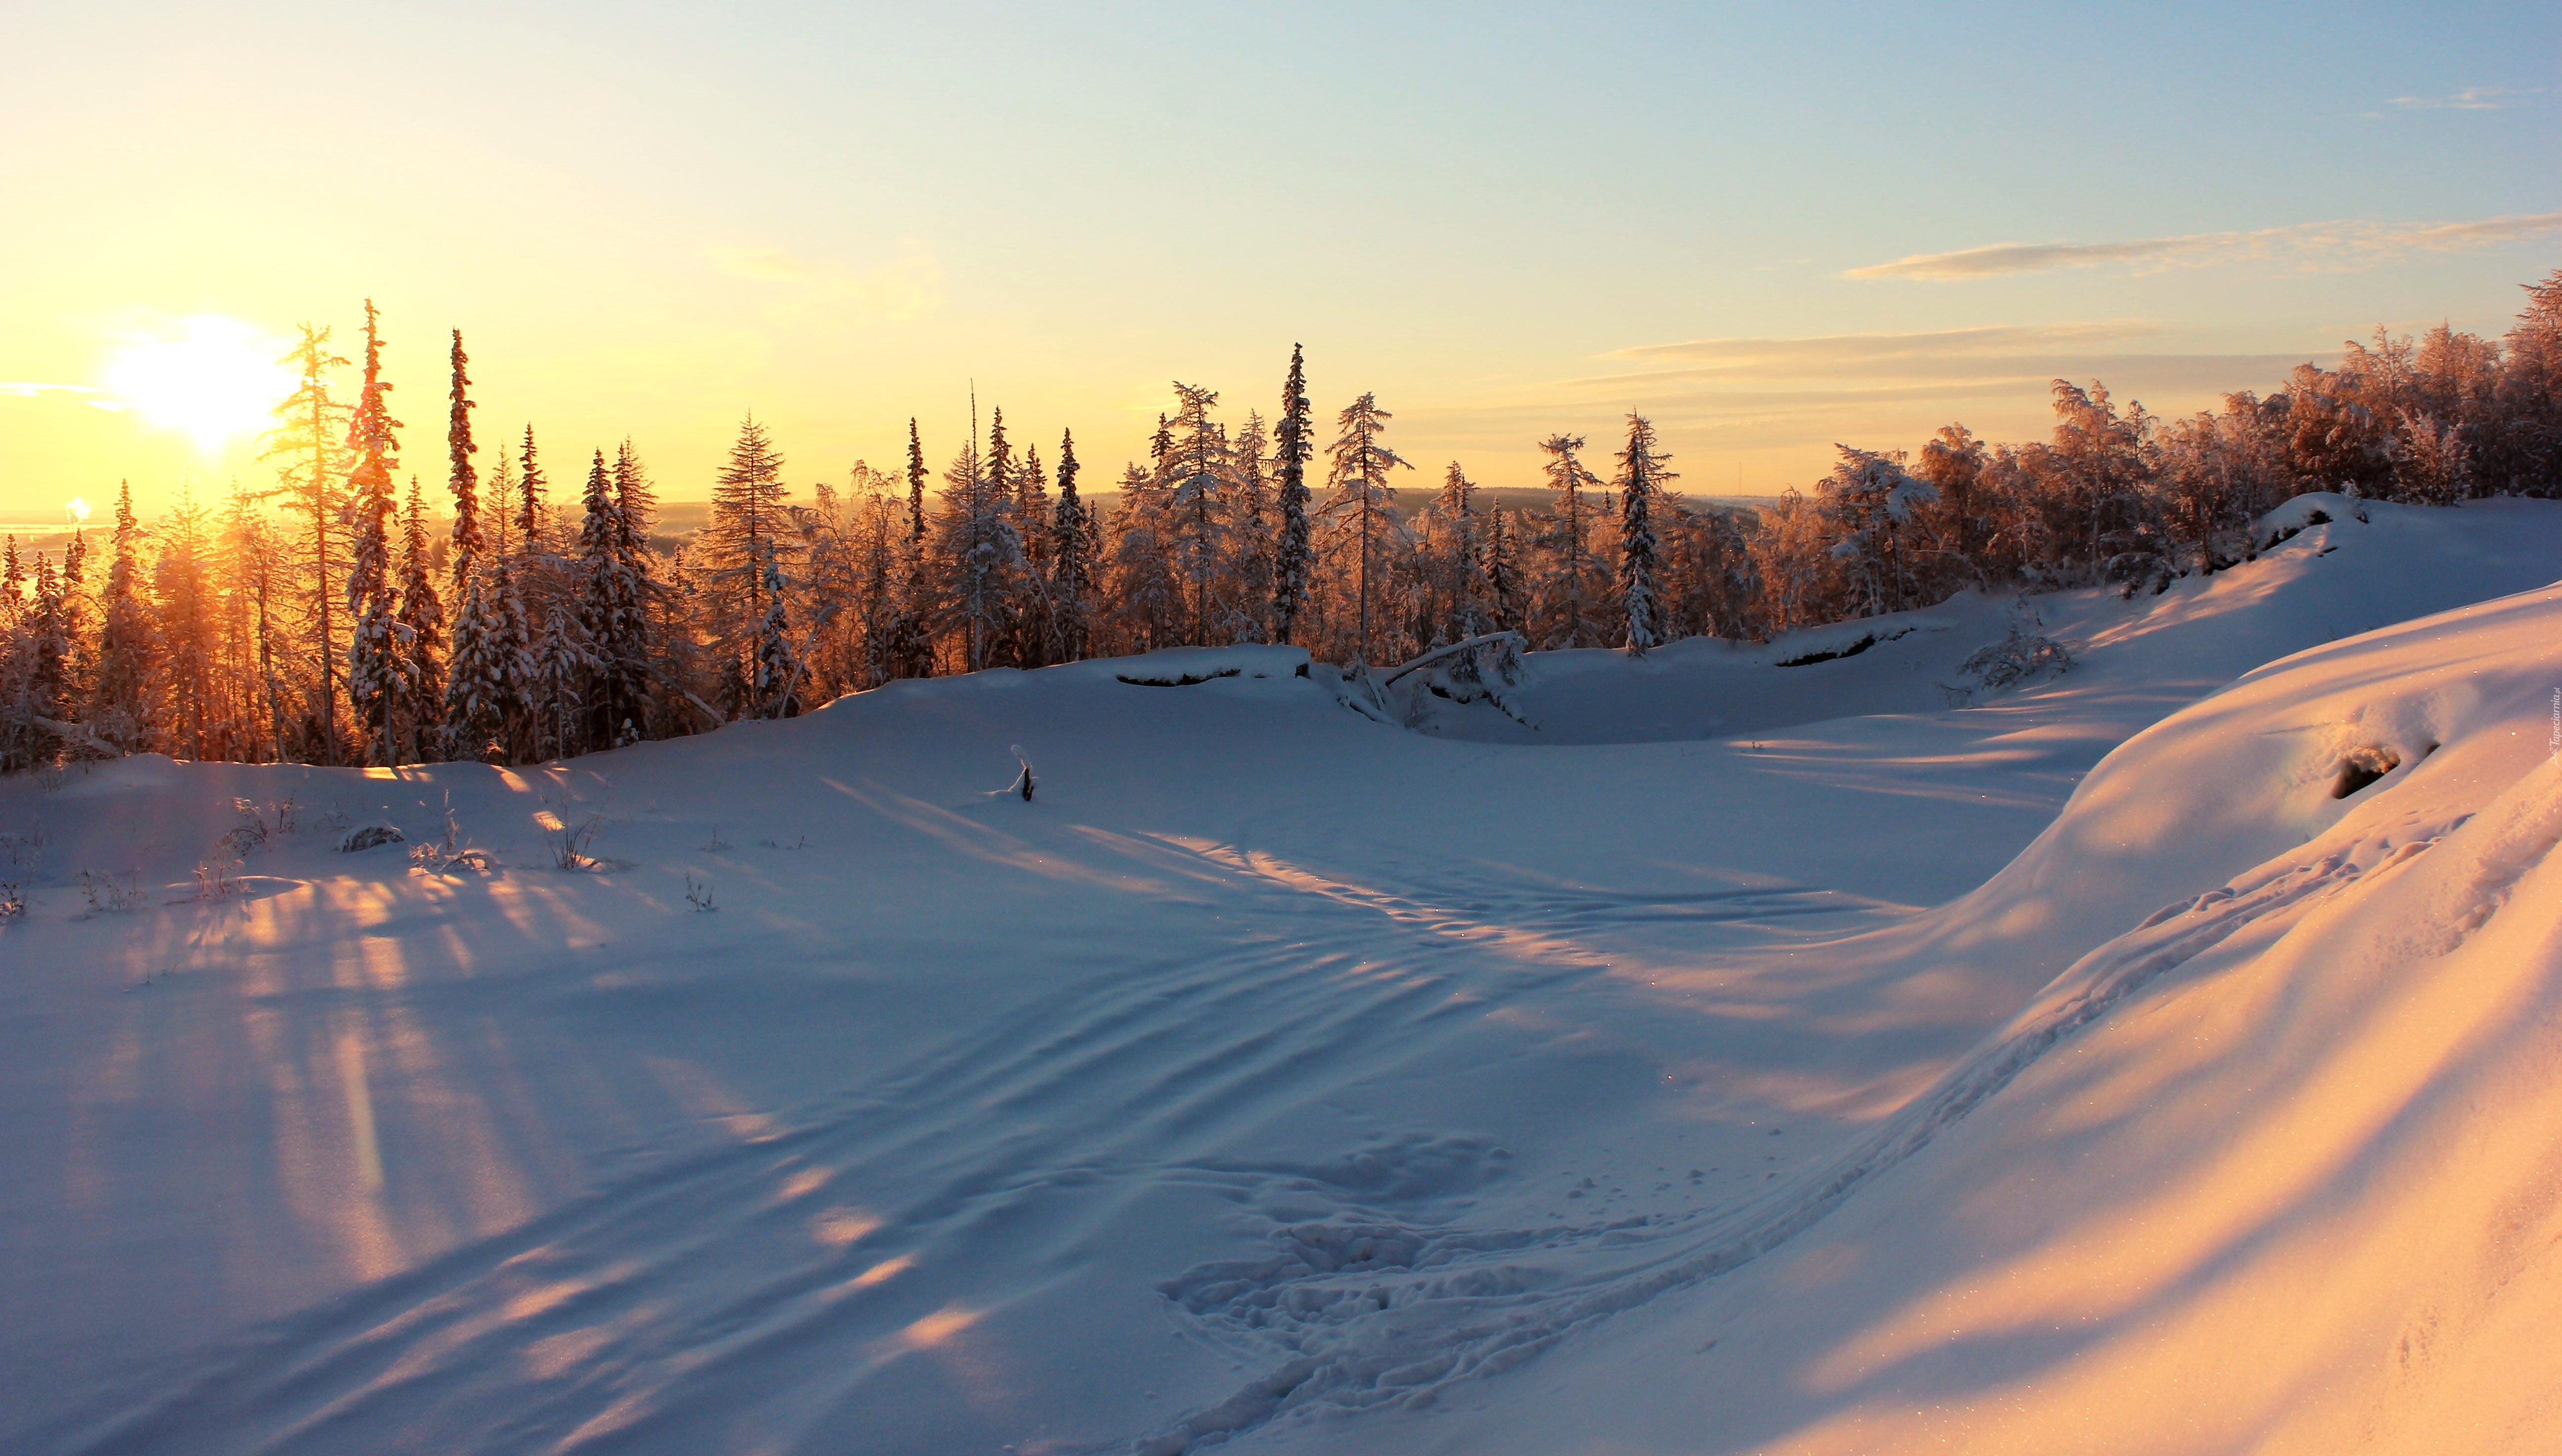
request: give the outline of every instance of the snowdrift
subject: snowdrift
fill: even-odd
[[[1750,737],[1853,715],[1937,713],[1950,706],[1959,663],[1976,648],[1999,639],[2016,616],[2088,657],[2114,656],[2115,689],[2143,695],[2103,710],[2130,731],[2264,663],[2306,646],[2551,582],[2562,559],[2552,513],[2541,501],[2479,501],[2457,510],[2420,508],[2316,493],[2296,497],[2260,522],[2261,559],[2215,576],[2179,579],[2164,594],[2122,601],[2113,590],[2017,599],[1966,594],[1929,609],[1811,629],[1757,644],[1692,637],[1635,659],[1600,649],[1533,653],[1531,681],[1508,695],[1535,729],[1493,711],[1446,708],[1420,726],[1435,735],[1500,743],[1598,744]]]
[[[2503,502],[2311,521],[2250,565],[2130,602],[2098,592],[2032,602],[2073,669],[1955,709],[1939,686],[2015,608],[1980,598],[1760,646],[1534,655],[1525,718],[1455,702],[1413,732],[1346,708],[1344,685],[1286,649],[1224,649],[892,685],[810,714],[539,768],[335,771],[134,760],[0,786],[0,877],[26,900],[0,949],[0,1450],[37,1452],[1243,1450],[1666,1451],[1975,1449],[2527,1448],[2556,1434],[2533,1335],[2555,1316],[2553,705],[2562,605],[2543,587],[2562,558],[2562,508]],[[1007,795],[1016,744],[1039,769],[1035,801]]]
[[[2562,1445],[2562,1384],[2550,1333],[2562,1325],[2562,589],[2393,628],[2272,665],[2139,736],[2095,771],[2052,829],[1982,891],[1930,916],[1973,928],[1939,937],[1992,961],[2036,950],[2046,897],[2068,891],[2099,916],[2170,892],[2177,897],[2083,956],[1923,1094],[1750,1215],[1641,1276],[1681,1292],[1525,1373],[1474,1413],[1362,1431],[1361,1449],[1871,1452],[1937,1450],[2548,1450]]]

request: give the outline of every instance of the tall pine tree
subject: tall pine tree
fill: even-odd
[[[764,427],[749,414],[714,482],[711,517],[701,542],[710,568],[714,633],[722,665],[724,707],[734,718],[757,714],[765,701],[758,677],[759,665],[777,655],[777,646],[763,639],[778,603],[768,599],[781,579],[779,569],[768,572],[778,557],[788,491],[782,480],[783,458]]]
[[[1359,554],[1357,568],[1359,663],[1368,664],[1372,640],[1372,602],[1374,578],[1384,575],[1384,537],[1395,516],[1387,477],[1392,468],[1412,466],[1378,440],[1393,415],[1376,407],[1374,396],[1367,392],[1338,414],[1339,437],[1331,449],[1330,496],[1324,512],[1336,529],[1354,533]]]
[[[137,752],[150,746],[149,731],[153,718],[149,697],[157,672],[157,641],[151,607],[139,580],[142,531],[132,509],[129,482],[120,482],[110,543],[111,557],[100,605],[101,624],[98,654],[88,721],[122,752]]]
[[[387,397],[393,387],[381,378],[381,342],[375,305],[365,300],[365,351],[362,390],[350,425],[349,446],[356,459],[348,478],[349,509],[354,529],[346,602],[353,625],[348,661],[348,690],[370,761],[387,766],[399,763],[401,734],[397,714],[409,688],[406,660],[406,633],[399,623],[390,530],[396,511],[397,421],[389,416]]]
[[[588,751],[613,747],[625,737],[624,729],[642,713],[634,678],[646,659],[635,636],[646,629],[640,584],[627,551],[629,535],[623,523],[614,478],[618,470],[609,467],[601,450],[595,453],[583,497],[583,519],[576,552],[579,584],[578,626],[593,673],[585,697],[587,719],[578,748]]]
[[[274,408],[278,426],[269,434],[262,458],[276,460],[280,485],[301,521],[296,527],[311,586],[309,616],[319,679],[311,706],[321,762],[334,764],[342,760],[337,709],[340,682],[339,651],[341,615],[337,605],[344,549],[342,530],[346,456],[345,436],[340,424],[350,412],[331,398],[326,375],[349,361],[326,351],[330,329],[302,323],[297,344],[279,363],[293,365],[298,375],[296,390]]]
[[[1306,481],[1306,468],[1314,454],[1310,401],[1307,394],[1301,345],[1294,344],[1280,415],[1274,434],[1274,463],[1280,519],[1273,560],[1272,635],[1275,642],[1289,643],[1306,603],[1314,569],[1309,516],[1310,491]]]
[[[1621,549],[1619,563],[1619,589],[1626,625],[1625,649],[1629,656],[1641,656],[1662,640],[1661,591],[1658,576],[1658,546],[1652,517],[1668,481],[1677,477],[1664,466],[1670,457],[1662,453],[1652,424],[1641,416],[1630,413],[1627,446],[1617,456],[1620,468],[1615,484],[1620,496]]]
[[[472,437],[470,413],[474,403],[468,398],[467,358],[458,328],[452,332],[449,428],[449,486],[455,512],[451,538],[453,582],[458,593],[464,588],[486,544],[480,521],[476,471],[471,457],[477,449]]]
[[[413,474],[406,500],[403,520],[398,623],[405,633],[403,697],[397,708],[407,757],[414,762],[442,757],[441,725],[444,690],[445,607],[435,580],[421,485]]]
[[[1051,527],[1050,592],[1059,660],[1072,662],[1084,659],[1089,651],[1097,575],[1098,540],[1091,508],[1081,499],[1076,482],[1080,467],[1073,449],[1072,432],[1063,430],[1057,468],[1057,498]]]
[[[1592,524],[1597,508],[1582,492],[1603,483],[1578,459],[1584,437],[1556,434],[1540,442],[1540,448],[1549,457],[1544,468],[1555,495],[1535,543],[1544,559],[1536,597],[1538,645],[1554,649],[1599,645],[1598,619],[1603,583],[1600,564],[1592,549]]]

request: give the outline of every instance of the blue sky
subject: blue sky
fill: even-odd
[[[280,337],[300,318],[352,328],[369,293],[383,305],[414,466],[438,475],[444,329],[466,331],[491,434],[532,422],[558,455],[633,435],[672,495],[696,494],[744,410],[771,420],[799,478],[837,478],[857,455],[886,464],[917,414],[937,462],[959,444],[969,384],[1038,439],[1074,425],[1089,461],[1117,473],[1180,377],[1268,413],[1291,342],[1305,340],[1320,408],[1374,390],[1418,463],[1457,457],[1492,484],[1530,480],[1534,439],[1559,428],[1607,435],[1629,407],[1655,413],[1697,488],[1767,490],[1819,474],[1833,441],[1908,447],[1950,419],[2003,439],[2041,432],[2046,377],[2098,375],[2158,411],[2193,408],[2377,325],[2504,328],[2523,282],[2562,265],[2562,14],[2550,6],[2239,8],[1527,6],[103,6],[0,19],[0,49],[22,60],[0,112],[15,142],[1,162],[0,410],[0,517],[130,475],[146,500],[184,473],[209,486],[256,469],[246,434],[211,449],[117,404],[100,383],[116,351],[214,313]]]

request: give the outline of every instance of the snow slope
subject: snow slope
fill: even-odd
[[[1185,1449],[1877,1450],[1964,1435],[1976,1448],[2179,1450],[2359,1432],[2414,1450],[2460,1416],[2552,1435],[2551,1380],[2492,1385],[2551,1316],[2552,944],[2545,723],[2562,602],[2544,591],[2359,638],[2370,628],[2545,585],[2562,559],[2562,509],[2507,502],[2315,526],[2251,565],[2135,604],[2097,594],[2035,603],[2084,659],[2072,674],[1959,712],[1934,685],[2002,626],[2004,604],[1952,603],[1855,656],[1782,669],[1791,647],[1535,656],[1536,735],[1480,707],[1407,733],[1363,720],[1265,653],[1237,676],[1158,687],[1165,658],[892,686],[799,719],[514,773],[467,766],[369,774],[135,761],[0,788],[0,873],[27,884],[30,909],[0,940],[0,1447],[15,1451],[889,1451]],[[335,853],[339,827],[381,817],[426,839],[450,813],[496,873],[417,874],[397,847]],[[192,871],[239,816],[295,794],[305,825],[248,853],[238,896],[194,901]],[[599,815],[600,872],[554,868],[543,824]],[[111,871],[154,903],[92,911],[80,870]],[[1037,798],[1006,797],[1016,744],[1036,767]],[[2401,764],[2341,801],[2339,766]]]
[[[2105,851],[2158,887],[2243,853],[2268,857],[2094,948],[1925,1092],[1841,1156],[1809,1167],[1733,1234],[1682,1248],[1647,1278],[1693,1286],[1792,1230],[1797,1236],[1692,1301],[1661,1301],[1449,1421],[1362,1428],[1339,1449],[1490,1451],[2545,1451],[2562,1438],[2562,587],[2376,633],[2286,660],[2142,734],[2095,772],[2051,830],[1983,890],[1943,912],[1993,926]],[[2342,800],[2339,768],[2380,750],[2400,766]],[[1978,955],[2016,954],[1993,936]]]

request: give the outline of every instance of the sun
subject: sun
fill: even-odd
[[[241,320],[215,315],[202,315],[179,320],[172,332],[131,342],[109,358],[102,379],[108,408],[132,408],[154,425],[186,431],[209,455],[236,437],[265,428],[274,405],[292,392],[296,381],[290,370],[276,362],[286,346]]]

